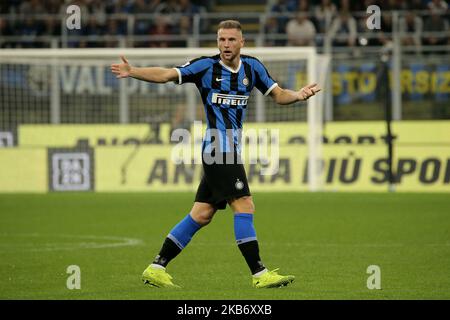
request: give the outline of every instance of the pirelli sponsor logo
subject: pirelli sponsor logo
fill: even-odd
[[[233,106],[246,106],[248,102],[248,96],[240,95],[225,94],[217,93],[213,93],[212,98],[212,102],[216,104],[228,105]]]

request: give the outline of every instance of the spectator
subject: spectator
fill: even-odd
[[[290,12],[296,12],[300,11],[304,12],[308,12],[310,11],[309,4],[307,0],[298,0],[296,1],[291,1],[287,2],[287,8],[289,11]]]
[[[216,0],[209,1],[201,0],[191,0],[192,3],[200,7],[201,7],[208,12],[208,11],[212,11],[216,2]]]
[[[165,21],[169,28],[173,28],[178,25],[179,25],[179,14],[181,13],[181,9],[179,5],[177,0],[167,0],[164,2],[160,3],[157,8],[155,8],[156,13],[159,14],[166,16]],[[170,19],[167,18],[170,17]]]
[[[88,11],[91,16],[95,16],[97,23],[100,27],[105,28],[106,26],[106,19],[107,21],[106,12],[106,6],[104,1],[100,0],[91,0],[91,1],[88,6]]]
[[[448,5],[446,1],[442,0],[433,0],[428,3],[428,9],[429,9],[431,13],[441,14],[445,14],[447,13]]]
[[[421,44],[421,36],[423,28],[423,22],[421,18],[416,15],[413,11],[407,11],[404,17],[401,17],[399,22],[400,26],[400,31],[404,36],[402,39],[402,44],[408,46],[415,46],[419,47]]]
[[[89,41],[84,40],[80,42],[80,47],[101,47],[102,42],[94,41],[99,39],[99,35],[100,36],[104,35],[104,29],[97,21],[96,17],[92,16],[89,19],[88,24],[82,29],[83,31],[83,35],[87,37]]]
[[[201,12],[201,8],[198,6],[194,4],[192,4],[190,0],[180,0],[178,1],[179,5],[179,12],[186,15],[192,16]]]
[[[35,14],[45,14],[46,12],[42,4],[39,0],[29,0],[22,2],[22,3],[19,8],[19,13],[22,15],[29,16]]]
[[[405,11],[410,10],[410,4],[412,4],[405,0],[397,0],[397,6],[398,10],[402,10]],[[411,0],[410,2],[412,2]]]
[[[180,21],[178,33],[187,37],[192,35],[192,27],[191,20],[189,16],[183,15],[180,19]]]
[[[331,24],[332,18],[336,15],[337,9],[334,3],[331,2],[331,0],[322,0],[321,3],[314,8],[314,15],[316,19],[318,27],[319,32],[321,33],[325,33],[329,28]]]
[[[149,4],[144,0],[135,0],[133,6],[132,10],[133,14],[146,14],[153,13],[153,11]]]
[[[151,24],[151,20],[147,18],[142,18],[137,16],[135,21],[134,28],[134,34],[140,37],[149,35]],[[145,0],[136,0],[133,9],[133,13],[137,15],[142,14],[149,14],[154,13],[155,7],[150,6]],[[135,44],[135,47],[146,47],[148,43],[142,42],[138,40]]]
[[[390,12],[382,15],[381,22],[381,32],[380,30],[378,39],[381,45],[388,45],[393,42],[392,41],[392,33],[393,29],[392,22],[392,16]]]
[[[35,47],[35,38],[37,37],[40,32],[38,25],[35,21],[30,15],[23,20],[19,29],[18,32],[22,39],[21,42],[21,47],[26,48],[31,48]]]
[[[300,12],[305,12],[307,15],[309,20],[314,24],[315,30],[319,29],[318,28],[318,23],[314,15],[314,13],[312,9],[309,4],[312,1],[304,0],[298,0],[291,2],[294,4],[288,5],[288,7],[291,13]]]
[[[381,10],[389,11],[400,10],[401,8],[401,7],[397,0],[390,0],[381,2],[380,3]]]
[[[189,39],[192,35],[192,26],[190,17],[186,15],[182,15],[179,21],[179,24],[174,32],[175,33],[180,36],[182,36],[183,40],[179,41],[174,41],[171,46],[178,47],[187,47]]]
[[[353,9],[350,6],[350,1],[348,0],[341,0],[339,4],[339,6],[338,8],[340,12],[349,12]]]
[[[194,4],[189,0],[179,0],[179,7],[181,15],[185,15],[189,16],[191,30],[193,25],[194,22],[193,17],[194,15],[206,12],[206,10],[204,7]],[[201,19],[200,22],[200,31],[202,32],[206,32],[209,27],[209,19]],[[179,24],[186,23],[186,21],[182,22],[180,20]]]
[[[53,17],[45,19],[45,22],[41,35],[46,36],[48,36],[57,37],[61,35],[61,23],[60,19],[59,19]]]
[[[434,34],[430,35],[425,35],[423,41],[424,45],[442,45],[446,44],[447,40],[447,36],[446,36],[445,32],[447,32],[449,28],[448,21],[444,20],[441,14],[437,13],[438,11],[430,11],[430,15],[424,24],[424,32],[433,32],[442,34],[442,36]]]
[[[156,12],[160,14],[169,15],[179,14],[181,11],[181,9],[179,5],[177,0],[167,0],[165,1],[160,3],[155,9]]]
[[[19,8],[19,13],[24,20],[19,22],[19,25],[14,28],[19,31],[19,35],[27,38],[22,45],[24,47],[33,47],[33,38],[39,35],[44,27],[44,21],[42,18],[38,19],[33,16],[37,14],[39,15],[46,14],[45,10],[40,0],[29,0],[22,2]]]
[[[155,13],[157,12],[157,8],[161,5],[161,0],[150,0],[148,3],[148,7],[151,13]]]
[[[290,13],[288,5],[287,0],[278,0],[276,4],[272,6],[270,12],[276,15],[278,28],[278,33],[285,33],[286,27],[287,24],[289,20],[288,17]]]
[[[11,36],[14,34],[9,26],[8,21],[2,18],[0,18],[0,48],[12,48],[14,47],[13,43],[10,42],[4,39],[6,38],[3,37]]]
[[[127,18],[128,14],[133,14],[133,3],[128,0],[115,0],[117,1],[105,5],[105,10],[110,14],[116,14],[116,16],[111,18],[116,20],[115,24],[118,32],[117,34],[123,35],[127,34],[128,27]],[[109,22],[106,23],[109,24]]]
[[[347,8],[351,8],[349,9],[354,12],[355,11],[366,12],[367,8],[372,5],[379,5],[379,1],[373,0],[365,0],[363,1],[352,1],[352,4],[346,4]]]
[[[416,11],[422,11],[427,9],[427,7],[422,0],[412,0],[408,1],[407,9],[409,10]]]
[[[113,12],[110,13],[122,13],[129,14],[133,13],[133,2],[132,2],[128,0],[116,0],[114,4],[113,5]]]
[[[115,0],[106,0],[105,2],[104,0],[105,8],[105,12],[107,15],[114,14],[115,12],[116,7]],[[107,23],[108,25],[108,22]]]
[[[286,28],[286,32],[288,39],[288,45],[293,46],[314,46],[314,42],[316,31],[314,24],[308,18],[307,14],[304,12],[298,12],[295,19],[290,20],[287,24]]]
[[[150,31],[150,35],[153,36],[159,37],[160,36],[167,36],[172,34],[171,29],[171,27],[168,22],[169,17],[161,15],[155,19],[154,25],[151,27]],[[150,42],[150,47],[169,47],[169,41],[160,39],[154,39],[156,40]]]
[[[47,14],[58,14],[60,11],[61,1],[59,0],[46,0],[45,3],[45,10]]]
[[[353,46],[356,44],[357,34],[357,27],[356,20],[352,17],[348,11],[340,11],[339,15],[334,19],[330,28],[330,35],[333,40],[333,46]]]
[[[284,34],[285,33],[281,34],[279,29],[277,19],[274,17],[269,17],[266,22],[265,27],[266,46],[283,46],[286,44],[286,40],[281,38],[279,38],[279,36],[283,36]]]
[[[124,33],[122,29],[120,29],[119,25],[116,19],[108,19],[107,22],[106,35],[111,36],[124,35]],[[110,39],[108,39],[105,44],[105,46],[111,48],[116,47],[120,46],[119,45],[118,41]]]

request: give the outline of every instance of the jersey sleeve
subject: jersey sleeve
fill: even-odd
[[[209,59],[203,58],[204,57],[192,60],[180,66],[174,68],[178,74],[178,79],[177,84],[189,83],[196,83],[205,70],[209,67],[210,63]]]
[[[255,85],[258,90],[266,96],[278,85],[275,81],[270,75],[266,68],[265,67],[259,60],[255,60],[254,64],[255,78]]]

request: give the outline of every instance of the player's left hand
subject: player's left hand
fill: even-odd
[[[298,91],[299,99],[302,100],[306,100],[312,96],[314,96],[317,92],[321,91],[321,88],[317,86],[319,85],[317,83],[313,83],[302,88]]]

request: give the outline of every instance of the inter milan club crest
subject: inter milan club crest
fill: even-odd
[[[244,187],[244,183],[238,179],[237,180],[235,184],[236,189],[238,190],[242,190]]]
[[[243,85],[248,86],[249,82],[248,78],[246,77],[244,77],[242,81]]]

